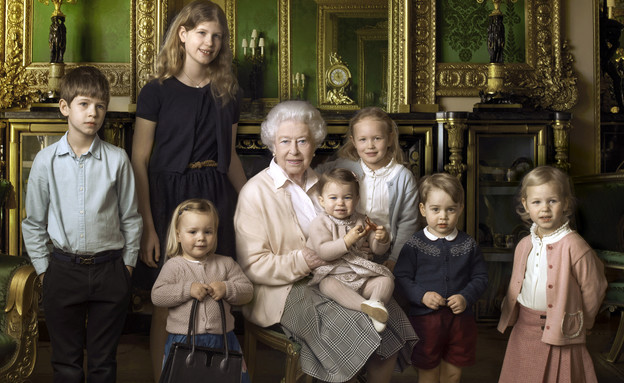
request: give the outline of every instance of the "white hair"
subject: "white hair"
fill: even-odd
[[[306,101],[298,101],[293,100],[282,102],[273,107],[261,125],[261,140],[273,153],[275,148],[275,137],[279,126],[285,121],[290,120],[305,123],[309,129],[311,138],[313,139],[315,148],[318,148],[322,143],[327,133],[326,124],[318,109]]]

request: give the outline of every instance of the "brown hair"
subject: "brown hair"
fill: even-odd
[[[184,44],[179,37],[180,28],[184,28],[188,31],[195,29],[198,25],[204,22],[217,22],[221,27],[223,31],[222,45],[218,55],[208,66],[212,95],[221,101],[224,105],[235,99],[238,91],[238,82],[232,71],[233,55],[230,46],[230,34],[225,13],[217,4],[207,0],[195,0],[184,7],[174,19],[168,30],[162,47],[157,57],[153,77],[161,81],[174,76],[181,72],[186,58],[186,52]]]
[[[60,98],[64,100],[70,105],[75,97],[80,96],[94,98],[103,101],[108,105],[110,98],[109,82],[102,72],[97,68],[90,66],[80,66],[73,69],[63,76],[60,82]]]
[[[181,217],[186,212],[203,213],[211,217],[214,223],[215,232],[218,228],[219,219],[217,209],[211,201],[204,199],[189,199],[179,204],[173,213],[168,230],[167,238],[166,255],[170,257],[178,256],[184,254],[181,246],[177,239],[176,235]],[[216,239],[213,247],[208,254],[212,254],[216,251],[217,243]]]
[[[355,174],[351,171],[347,169],[341,168],[335,168],[322,174],[318,182],[318,191],[322,194],[324,187],[329,183],[338,183],[346,185],[350,185],[354,188],[356,196],[359,196],[359,183],[357,178]]]
[[[532,222],[528,213],[521,202],[527,198],[527,188],[531,186],[539,186],[551,182],[557,185],[563,202],[566,206],[564,213],[566,217],[571,218],[575,209],[575,199],[572,190],[571,182],[569,176],[560,169],[550,166],[545,165],[536,167],[524,176],[522,180],[518,196],[518,204],[516,211],[523,221],[529,224],[533,223]]]
[[[386,157],[394,159],[399,165],[404,163],[403,153],[399,145],[398,136],[398,127],[385,111],[377,107],[366,107],[357,112],[350,120],[348,130],[345,135],[343,144],[337,153],[341,157],[356,161],[360,159],[352,140],[354,136],[354,126],[366,119],[370,119],[382,122],[386,125],[386,133],[388,137],[389,145]]]
[[[454,202],[462,206],[464,205],[464,190],[458,178],[448,173],[437,173],[425,176],[420,179],[418,194],[420,201],[423,205],[425,205],[430,191],[434,189],[442,190],[450,196]]]

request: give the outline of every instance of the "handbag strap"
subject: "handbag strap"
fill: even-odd
[[[187,356],[186,361],[187,366],[193,363],[195,351],[195,339],[196,327],[195,323],[199,301],[197,299],[193,299],[189,321],[186,344],[191,346],[191,353]],[[220,365],[220,369],[223,371],[227,370],[229,358],[229,348],[227,340],[225,310],[223,300],[222,298],[216,302],[219,304],[222,328],[222,332],[225,356]]]

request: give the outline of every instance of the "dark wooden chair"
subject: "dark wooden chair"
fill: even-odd
[[[618,360],[624,343],[624,187],[624,172],[619,173],[601,174],[573,178],[575,193],[578,202],[576,218],[576,229],[591,246],[605,263],[607,276],[609,283],[606,297],[603,303],[603,309],[607,309],[611,312],[620,311],[620,321],[617,333],[606,359],[612,363]]]
[[[264,328],[245,320],[244,341],[244,352],[249,374],[252,381],[254,381],[254,376],[257,371],[256,369],[257,343],[260,342],[268,346],[273,349],[284,353],[286,357],[284,371],[284,376],[281,380],[282,383],[295,383],[305,376],[305,382],[310,383],[314,381],[312,377],[304,374],[301,370],[299,361],[301,346],[296,342],[289,338],[284,334],[269,328]]]

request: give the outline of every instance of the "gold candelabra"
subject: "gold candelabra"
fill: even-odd
[[[292,76],[292,88],[294,95],[295,99],[300,100],[302,100],[305,86],[305,75],[306,74],[297,72],[297,73]]]

